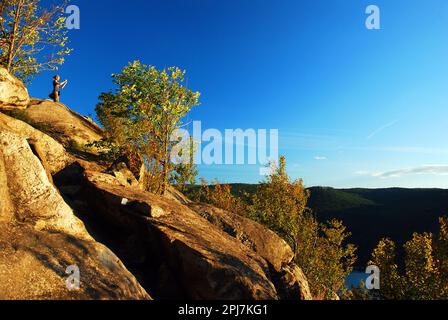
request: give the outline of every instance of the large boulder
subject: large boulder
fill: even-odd
[[[2,153],[5,169],[6,167],[9,194],[12,195],[15,205],[15,216],[16,220],[26,223],[32,224],[36,229],[41,230],[49,228],[71,233],[75,236],[85,234],[82,223],[73,214],[69,206],[65,203],[56,189],[49,180],[46,172],[42,164],[32,150],[27,139],[16,134],[5,131],[0,131],[0,144],[2,148]]]
[[[29,104],[30,98],[27,90],[23,83],[13,76],[4,68],[0,66],[0,109],[24,109]]]
[[[258,223],[243,216],[226,211],[207,204],[195,203],[191,203],[190,208],[205,218],[216,227],[227,233],[241,242],[256,252],[270,263],[271,266],[278,272],[282,271],[283,267],[287,265],[292,261],[294,254],[291,248],[285,241],[272,231]]]
[[[298,297],[301,300],[313,300],[307,279],[301,268],[294,264],[290,264],[282,269],[281,277],[278,282],[278,289],[283,299],[290,300],[297,300]]]
[[[301,268],[293,263],[294,253],[288,244],[275,233],[262,225],[252,220],[237,214],[220,209],[208,204],[190,202],[189,207],[206,219],[216,227],[230,235],[265,259],[272,270],[272,274],[271,278],[276,288],[281,299],[296,300],[312,300],[308,282]]]
[[[26,110],[7,111],[15,118],[0,113],[0,299],[149,299],[148,291],[155,299],[234,299],[239,300],[310,299],[308,284],[300,268],[292,262],[293,254],[291,248],[273,232],[252,220],[206,205],[193,203],[172,187],[164,198],[142,190],[135,175],[124,163],[108,164],[100,161],[90,149],[79,153],[76,147],[103,138],[102,130],[87,118],[81,116],[62,105],[34,99]],[[80,269],[81,289],[71,292],[65,285],[67,267],[75,265]]]
[[[177,202],[178,203],[185,205],[188,205],[193,202],[192,201],[178,190],[174,187],[172,186],[168,186],[164,196],[167,198]]]
[[[0,224],[0,300],[120,300],[135,300],[150,299],[149,295],[139,284],[134,277],[124,266],[114,253],[104,246],[92,240],[87,240],[61,232],[45,232],[39,231],[27,225],[21,225],[15,223],[10,225]],[[75,266],[79,269],[80,289],[70,290],[66,283],[70,280],[71,272],[69,268]]]
[[[25,138],[25,139],[34,141],[38,143],[42,151],[45,155],[45,158],[48,165],[48,168],[52,174],[57,173],[73,161],[72,157],[68,154],[63,146],[55,140],[49,136],[26,123],[17,119],[8,116],[0,112],[0,132],[6,132],[15,134]]]
[[[47,100],[32,99],[27,108],[23,112],[23,116],[28,121],[38,128],[66,146],[75,149],[83,148],[85,145],[102,139],[104,133],[102,128],[101,128],[89,118],[81,115],[73,111],[61,103],[57,103]]]
[[[12,205],[10,195],[8,189],[8,180],[6,172],[5,164],[3,158],[2,149],[0,145],[0,223],[7,222],[11,221],[13,214]]]
[[[126,186],[139,188],[140,184],[124,162],[115,162],[117,163],[113,163],[107,170],[107,173],[109,173],[114,176],[122,185]]]
[[[91,213],[86,215],[84,220],[89,221],[90,229],[105,238],[121,240],[107,243],[139,277],[154,297],[161,299],[183,298],[188,299],[203,299],[270,300],[279,298],[274,285],[270,280],[268,263],[258,254],[229,235],[215,227],[188,207],[172,200],[121,184],[113,175],[90,171],[83,171],[79,166],[67,172],[65,178],[63,172],[54,179],[62,191],[64,182],[73,181],[77,171],[82,174],[83,183],[75,194],[67,195],[82,211]],[[76,203],[76,199],[83,199],[84,203]]]
[[[0,126],[0,288],[0,299],[149,299],[150,297],[133,276],[124,266],[118,257],[103,245],[94,240],[51,182],[46,171],[39,158],[33,151],[28,140],[27,129],[23,135],[8,130],[4,126]],[[71,274],[67,272],[69,266],[76,266],[80,273],[80,289],[72,290],[65,284]]]

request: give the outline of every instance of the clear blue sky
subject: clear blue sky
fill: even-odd
[[[70,31],[71,45],[75,50],[59,72],[63,79],[68,78],[71,82],[62,95],[63,102],[82,114],[93,114],[99,93],[112,89],[110,75],[119,71],[129,61],[137,59],[160,68],[175,65],[188,70],[188,86],[202,93],[201,105],[190,114],[189,120],[200,120],[204,128],[231,129],[280,129],[279,153],[286,155],[291,176],[304,178],[306,185],[324,185],[338,187],[448,187],[448,0],[409,1],[405,0],[228,0],[127,0],[80,0],[71,2],[81,8],[81,30]],[[258,166],[200,166],[200,175],[210,179],[217,178],[222,181],[255,183],[261,179]],[[29,91],[34,97],[46,97],[51,89],[51,73],[43,73],[34,79]],[[381,8],[381,30],[366,30],[365,25],[365,9],[371,3]]]

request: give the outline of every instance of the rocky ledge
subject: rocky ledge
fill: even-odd
[[[239,299],[252,300],[291,299],[295,300],[312,299],[307,281],[300,267],[292,263],[293,253],[290,247],[274,233],[261,225],[246,218],[205,204],[193,203],[177,191],[171,190],[165,198],[140,190],[137,180],[124,163],[112,165],[99,161],[97,154],[75,147],[101,139],[103,132],[93,121],[74,112],[62,104],[29,98],[25,88],[19,81],[1,69],[0,88],[0,299]],[[80,285],[76,291],[66,285],[70,265],[79,269]]]

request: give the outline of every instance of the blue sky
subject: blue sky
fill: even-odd
[[[71,82],[62,95],[62,101],[73,109],[86,115],[93,114],[99,93],[113,89],[110,75],[119,71],[129,61],[137,59],[160,68],[175,65],[187,70],[188,86],[202,93],[201,106],[191,112],[188,119],[202,121],[203,128],[230,129],[279,129],[279,152],[287,156],[289,174],[294,178],[303,177],[307,186],[320,185],[339,187],[448,187],[448,80],[448,0],[409,1],[401,0],[225,0],[131,0],[125,1],[107,0],[74,0],[81,10],[81,29],[70,31],[71,45],[75,50],[59,72],[63,79],[68,78]],[[260,181],[259,165],[227,166],[200,166],[200,175],[210,180],[216,178],[225,182],[243,182],[254,183]],[[44,72],[34,79],[29,91],[34,97],[46,97],[51,90],[51,72]],[[381,30],[367,30],[365,26],[365,8],[373,3],[381,9]]]

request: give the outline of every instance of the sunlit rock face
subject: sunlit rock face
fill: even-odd
[[[70,156],[64,154],[64,148],[45,134],[0,113],[0,299],[149,299],[150,297],[116,255],[103,245],[98,242],[87,232],[82,221],[76,217],[72,209],[65,201],[53,183],[51,174],[69,163]],[[75,290],[67,284],[70,274],[66,272],[73,266],[79,270],[80,287]],[[60,158],[56,160],[58,153]]]
[[[0,299],[145,299],[244,300],[311,299],[307,281],[300,268],[293,263],[293,252],[287,243],[267,228],[249,219],[204,204],[194,203],[171,186],[164,197],[144,191],[139,180],[124,162],[110,163],[100,157],[100,150],[86,146],[105,137],[103,130],[88,118],[78,114],[60,103],[29,98],[25,88],[19,81],[0,70],[1,79],[0,110]],[[79,287],[75,289],[69,285],[73,270],[78,270]]]
[[[30,101],[30,97],[26,88],[21,81],[9,74],[6,68],[0,67],[0,109],[23,109],[27,106]]]

